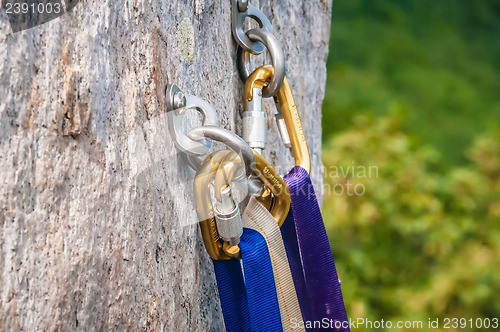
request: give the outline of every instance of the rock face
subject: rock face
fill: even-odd
[[[230,1],[224,0],[128,0],[87,0],[79,3],[70,13],[40,26],[13,34],[5,11],[0,9],[0,286],[0,330],[118,330],[221,331],[224,327],[211,261],[206,254],[197,225],[191,187],[194,173],[176,151],[167,129],[164,91],[167,83],[176,83],[186,92],[205,98],[217,108],[220,126],[240,133],[243,85],[236,71],[236,45],[232,38]],[[288,77],[294,92],[312,157],[312,177],[318,191],[322,183],[320,154],[321,138],[321,108],[326,77],[325,63],[328,50],[331,4],[328,0],[250,1],[269,17],[285,52]],[[294,160],[280,142],[274,122],[269,116],[269,145],[264,155],[282,170],[290,169]],[[270,115],[275,105],[268,99],[265,106]],[[198,121],[196,114],[188,114],[191,123]],[[270,62],[268,56],[256,60]]]

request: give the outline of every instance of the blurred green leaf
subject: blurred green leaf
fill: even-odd
[[[464,151],[478,133],[500,123],[499,83],[500,65],[500,0],[476,2],[448,0],[437,1],[429,0],[412,1],[407,0],[335,0],[333,4],[332,32],[328,65],[328,79],[323,110],[323,130],[325,143],[332,136],[351,127],[357,114],[387,115],[394,104],[399,104],[405,114],[403,126],[411,141],[435,146],[443,156],[441,163],[435,166],[446,167],[465,162]]]
[[[404,120],[396,112],[388,118],[357,117],[355,127],[331,138],[324,144],[325,188],[324,216],[343,287],[344,295],[349,315],[354,318],[363,317],[373,320],[404,320],[453,317],[500,317],[500,272],[500,179],[497,166],[500,162],[500,142],[495,134],[482,134],[468,151],[470,159],[467,164],[453,167],[447,171],[436,170],[432,165],[441,158],[433,147],[412,144],[399,124]],[[363,195],[347,194],[347,188],[356,184],[364,186]],[[378,168],[368,176],[358,170],[372,166]],[[336,186],[345,187],[344,192],[330,190]],[[331,170],[341,167],[346,175]]]

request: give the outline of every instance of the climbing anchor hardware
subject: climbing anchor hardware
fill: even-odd
[[[270,191],[272,193],[273,203],[270,212],[280,227],[284,223],[290,207],[290,193],[284,181],[276,171],[258,152],[254,150],[255,164],[253,174],[259,178]],[[230,187],[232,180],[235,176],[237,170],[240,166],[241,162],[239,156],[234,152],[230,152],[220,166],[216,174],[214,183],[216,200],[222,200],[225,198],[222,194],[224,189]],[[263,199],[265,201],[267,197],[259,196],[257,200]]]
[[[246,34],[249,38],[262,42],[270,53],[272,65],[274,67],[274,71],[267,85],[263,87],[262,91],[264,99],[275,95],[282,85],[285,74],[285,60],[283,51],[280,43],[272,33],[263,29],[257,29],[250,29]],[[243,81],[246,81],[251,72],[250,65],[250,53],[239,47],[237,55],[238,61],[237,66],[240,76]]]
[[[278,39],[273,35],[270,20],[246,0],[232,0],[232,33],[238,45],[237,66],[240,76],[245,83],[243,106],[243,139],[230,131],[217,127],[217,113],[211,104],[198,97],[186,94],[175,85],[169,85],[166,90],[166,101],[169,131],[177,149],[185,154],[191,167],[195,169],[194,190],[198,217],[205,247],[213,263],[226,327],[228,331],[291,331],[291,320],[313,321],[325,317],[345,321],[346,317],[342,296],[322,217],[309,175],[311,164],[307,143],[290,85],[285,75],[285,57]],[[267,144],[267,121],[261,98],[273,97],[276,105],[275,118],[284,146],[291,149],[295,160],[295,166],[283,179],[261,155]],[[187,131],[183,120],[188,110],[194,110],[202,116],[202,125]],[[252,70],[250,66],[250,54],[257,55],[268,51],[272,65],[265,65]],[[244,31],[243,26],[247,16],[256,21],[260,27]],[[225,144],[229,149],[211,152],[213,140]],[[245,206],[244,212],[240,214],[240,206]],[[242,199],[241,188],[246,190]]]
[[[215,223],[211,216],[214,212],[211,204],[206,203],[211,200],[210,191],[211,176],[205,172],[209,169],[204,165],[207,160],[212,174],[219,164],[213,162],[213,159],[206,158],[202,163],[195,178],[195,193],[197,200],[197,211],[201,222],[200,224],[205,244],[210,256],[214,259],[227,257],[232,258],[239,258],[239,249],[238,245],[239,239],[243,232],[242,220],[238,205],[233,198],[231,188],[221,188],[221,198],[215,205]],[[254,154],[250,148],[240,137],[233,133],[222,128],[211,126],[201,126],[190,131],[187,135],[194,140],[201,140],[207,137],[225,144],[232,149],[238,158],[241,158],[245,167],[245,179],[248,179],[255,164]],[[198,200],[199,194],[204,195],[209,194],[205,199]],[[199,188],[198,179],[202,170],[201,177],[200,186]],[[223,241],[220,247],[219,238]]]
[[[185,94],[175,85],[168,85],[166,91],[167,109],[169,130],[177,148],[186,154],[191,167],[204,172],[210,168],[212,174],[224,154],[218,152],[202,160],[202,156],[210,152],[213,140],[222,142],[241,155],[245,169],[247,179],[255,163],[254,153],[243,139],[232,132],[216,126],[217,118],[215,109],[206,101],[198,97]],[[231,188],[224,188],[221,193],[222,197],[216,206],[216,214],[214,220],[210,197],[210,186],[204,190],[209,194],[208,201],[198,200],[197,211],[201,220],[201,228],[207,250],[212,257],[239,257],[239,249],[237,245],[243,232],[242,220],[238,204],[233,200]],[[182,119],[188,109],[194,109],[203,115],[203,125],[184,133]],[[195,188],[198,183],[205,185],[210,184],[210,176],[201,177],[202,181],[195,181]],[[217,242],[219,238],[226,240],[222,254],[217,246]],[[199,189],[194,191],[199,194]]]
[[[266,161],[241,138],[232,132],[216,126],[207,124],[216,122],[216,113],[214,108],[206,101],[195,96],[185,94],[175,85],[169,85],[166,90],[167,96],[167,110],[169,114],[169,129],[177,148],[188,155],[192,167],[197,169],[194,185],[197,211],[200,221],[200,225],[206,249],[212,259],[217,260],[224,260],[241,257],[238,243],[243,231],[242,221],[239,206],[232,195],[231,181],[226,181],[220,186],[215,186],[216,203],[212,204],[210,189],[213,177],[219,168],[223,168],[226,174],[230,174],[230,180],[237,178],[247,180],[255,186],[262,186],[258,196],[265,203],[272,197],[273,201],[271,213],[280,225],[284,222],[290,206],[290,194],[283,180]],[[203,117],[203,125],[195,128],[186,133],[182,131],[182,118],[188,109],[193,109],[201,113]],[[223,143],[230,148],[231,152],[223,150],[212,153],[203,159],[203,153],[209,153],[213,140]],[[243,163],[244,169],[243,176],[239,172]],[[224,178],[220,177],[216,183],[221,183]]]
[[[219,234],[215,218],[213,211],[213,207],[210,192],[210,188],[213,174],[229,151],[225,150],[221,150],[207,156],[198,169],[194,182],[194,188],[197,212],[200,220],[200,226],[205,247],[210,257],[215,260],[226,260],[240,257],[240,248],[236,245],[229,245],[222,240]]]
[[[243,80],[249,75],[250,71],[248,66],[249,60],[249,54],[257,55],[262,53],[267,49],[270,53],[273,66],[275,70],[267,86],[263,90],[263,97],[269,97],[275,95],[281,86],[285,73],[285,65],[284,54],[281,45],[272,32],[272,26],[269,20],[263,13],[253,6],[248,3],[248,0],[232,0],[232,28],[233,36],[238,45],[238,57],[244,57],[245,63],[241,68],[239,65],[238,69]],[[259,28],[252,29],[246,32],[243,31],[243,25],[246,17],[252,18],[259,24]]]
[[[272,32],[272,26],[268,18],[259,10],[255,7],[249,4],[247,0],[232,0],[232,29],[233,35],[239,46],[243,48],[244,50],[253,54],[260,54],[265,50],[265,46],[261,42],[250,39],[243,30],[243,25],[247,17],[254,19],[259,25],[261,29]]]
[[[234,200],[232,195],[231,188],[221,188],[221,198],[215,205],[215,210],[211,203],[210,186],[213,172],[220,166],[221,159],[218,158],[219,154],[215,156],[210,156],[203,161],[196,174],[194,185],[197,209],[204,242],[208,253],[213,259],[220,260],[240,257],[240,250],[238,246],[239,240],[243,232],[242,220],[238,204]],[[194,140],[200,140],[208,138],[222,142],[232,149],[237,156],[242,159],[245,167],[245,178],[248,178],[255,164],[254,154],[250,148],[240,137],[233,133],[222,128],[211,126],[201,126],[190,131],[187,135]]]
[[[184,94],[177,85],[173,84],[167,86],[166,93],[166,100],[167,112],[169,120],[168,122],[169,130],[176,146],[180,151],[198,156],[207,154],[210,150],[212,145],[212,141],[204,139],[196,141],[188,137],[183,131],[183,125],[182,121],[185,115],[186,111],[192,109],[198,111],[203,117],[202,125],[216,125],[217,121],[217,114],[212,105],[203,99],[196,96]]]
[[[286,147],[291,147],[295,160],[295,165],[304,168],[309,174],[310,170],[310,157],[306,139],[303,130],[300,118],[288,80],[284,77],[283,84],[275,98],[277,109],[275,116],[279,131],[283,142]],[[260,138],[265,137],[265,115],[262,109],[262,99],[260,95],[263,87],[272,77],[273,70],[273,66],[269,65],[265,65],[256,69],[250,74],[246,80],[244,90],[243,134],[243,137],[251,147],[256,146],[255,141],[259,142]],[[264,118],[262,125],[262,118]]]
[[[264,29],[261,24],[261,28],[253,29],[246,32],[245,37],[255,42],[259,42],[265,46],[271,55],[272,66],[266,65],[260,67],[253,71],[250,68],[250,54],[256,54],[243,43],[240,34],[232,33],[239,45],[237,57],[237,66],[240,76],[245,83],[245,89],[243,123],[243,137],[250,146],[258,152],[262,152],[266,144],[266,122],[265,113],[262,109],[262,98],[273,97],[278,107],[275,116],[278,128],[283,142],[286,147],[291,147],[295,158],[295,165],[303,167],[309,174],[310,170],[310,157],[301,122],[290,86],[285,76],[285,63],[284,54],[280,44],[270,29]],[[233,0],[233,18],[236,12],[242,12],[248,6],[247,1],[241,1]],[[236,25],[233,19],[233,33]]]
[[[195,195],[197,212],[201,220],[200,225],[206,249],[211,258],[215,260],[227,260],[233,258],[241,259],[240,249],[237,244],[240,234],[236,227],[241,221],[239,214],[238,204],[233,199],[231,193],[231,181],[235,176],[241,166],[241,157],[234,151],[221,150],[217,151],[205,158],[197,172],[194,183]],[[257,153],[253,152],[255,162],[252,173],[260,179],[273,195],[274,200],[271,212],[280,227],[283,223],[290,208],[290,195],[287,187],[283,180],[265,159]],[[216,198],[215,208],[213,206],[210,191],[211,181],[216,170],[214,189]]]

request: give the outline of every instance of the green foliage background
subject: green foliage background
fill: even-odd
[[[364,317],[374,320],[424,320],[449,317],[467,318],[500,317],[500,1],[404,0],[334,0],[328,76],[323,115],[325,186],[324,215],[342,283],[348,314],[351,318]],[[379,172],[370,176],[342,175],[331,170],[376,166]],[[346,195],[357,183],[365,187],[365,195]]]

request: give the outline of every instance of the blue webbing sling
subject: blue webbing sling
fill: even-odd
[[[246,290],[239,260],[233,259],[225,261],[212,260],[218,287],[220,300],[223,313],[226,331],[251,331],[251,327]]]
[[[227,332],[266,331],[266,332],[283,331],[272,266],[266,241],[260,233],[252,229],[244,228],[240,243],[244,273],[243,277],[239,260],[213,261],[219,291],[219,295],[224,316],[224,320]]]

